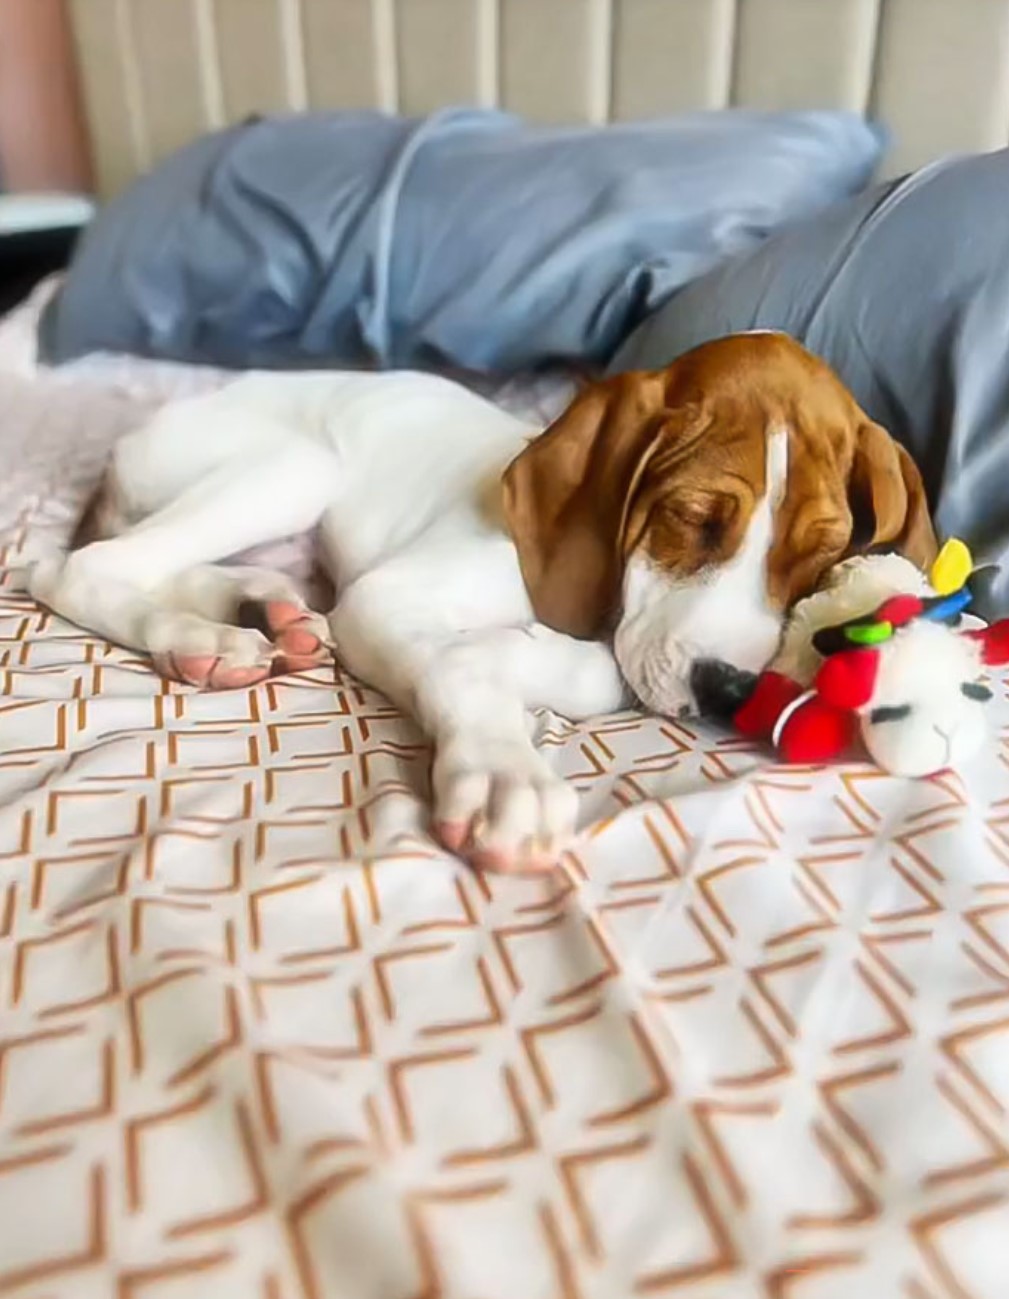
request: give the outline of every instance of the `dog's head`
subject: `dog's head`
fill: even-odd
[[[735,335],[703,345],[660,372],[631,372],[591,386],[509,466],[504,477],[505,511],[535,613],[547,625],[577,637],[613,636],[617,659],[628,682],[649,709],[673,715],[692,709],[691,671],[699,661],[718,659],[744,670],[761,670],[775,653],[785,613],[794,602],[814,590],[829,567],[844,557],[882,546],[925,566],[937,547],[919,474],[907,453],[866,416],[831,369],[783,334]]]

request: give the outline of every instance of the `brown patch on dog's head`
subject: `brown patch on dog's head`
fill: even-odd
[[[827,569],[843,557],[877,547],[899,552],[924,568],[935,555],[936,544],[920,476],[908,454],[866,416],[831,369],[786,335],[749,333],[716,340],[691,351],[660,372],[631,372],[591,385],[509,467],[504,476],[505,514],[537,618],[576,637],[592,637],[610,628],[620,612],[623,571],[630,554],[641,553],[680,580],[727,565],[738,551],[754,511],[766,492],[768,437],[783,432],[788,440],[787,482],[776,512],[766,575],[769,605],[784,609],[816,588]]]

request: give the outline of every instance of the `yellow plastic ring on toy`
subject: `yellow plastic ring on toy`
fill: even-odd
[[[951,538],[942,547],[930,571],[929,582],[936,594],[943,596],[951,594],[961,589],[967,582],[973,569],[973,560],[968,547],[959,539]]]

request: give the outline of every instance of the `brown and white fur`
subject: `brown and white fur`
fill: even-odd
[[[32,595],[64,617],[124,646],[148,652],[161,672],[209,689],[250,686],[274,672],[316,663],[331,642],[348,668],[415,717],[434,742],[433,791],[435,831],[448,848],[489,869],[536,869],[553,864],[576,830],[576,794],[546,763],[531,741],[531,710],[544,706],[576,720],[616,710],[635,694],[650,708],[673,715],[690,708],[692,665],[712,656],[757,671],[773,656],[786,608],[856,545],[883,542],[924,563],[935,546],[917,474],[883,431],[869,422],[831,372],[786,338],[753,334],[711,343],[658,374],[633,374],[590,387],[543,436],[450,380],[413,373],[248,375],[218,392],[170,405],[116,447],[99,519],[109,536],[38,566],[29,577]],[[337,597],[328,619],[309,611],[284,575],[219,562],[248,549],[314,527]]]

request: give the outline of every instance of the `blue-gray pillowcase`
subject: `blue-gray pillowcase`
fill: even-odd
[[[834,367],[865,411],[908,447],[921,469],[940,534],[965,539],[980,563],[1004,566],[980,584],[979,610],[989,616],[1009,610],[1009,150],[948,160],[876,189],[775,236],[755,252],[730,261],[678,293],[640,327],[612,359],[611,371],[661,367],[692,347],[718,336],[758,328],[780,329],[792,335]]]
[[[376,363],[387,366],[446,364],[476,371],[507,371],[556,360],[605,361],[634,324],[677,289],[726,257],[757,245],[771,231],[864,187],[881,153],[881,132],[852,114],[715,112],[599,129],[533,127],[498,111],[449,110],[419,121],[366,112],[258,119],[189,144],[110,204],[91,227],[42,326],[42,354],[58,363],[101,349],[224,366],[295,367]]]

